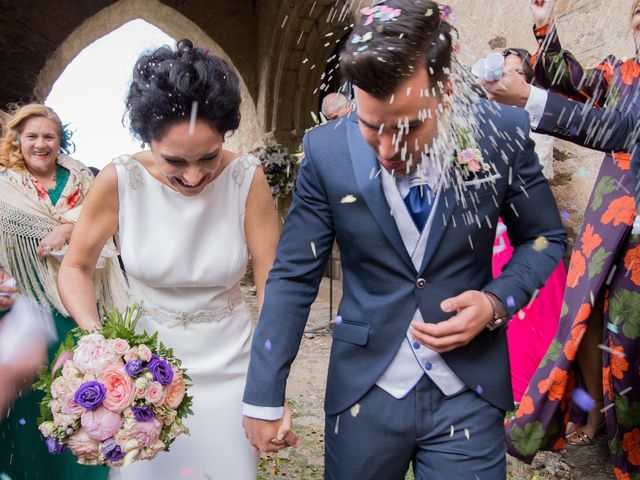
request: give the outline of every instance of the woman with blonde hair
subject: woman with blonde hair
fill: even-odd
[[[70,135],[58,116],[52,109],[40,104],[29,104],[15,109],[4,124],[4,134],[0,143],[0,265],[16,282],[20,294],[32,299],[52,315],[59,342],[49,348],[49,359],[53,356],[60,343],[75,323],[68,315],[60,299],[56,285],[59,258],[63,255],[93,178],[86,166],[68,156],[70,144]],[[26,384],[7,417],[0,422],[0,471],[14,478],[104,479],[107,473],[106,469],[85,467],[77,464],[74,457],[67,453],[60,457],[50,455],[37,429],[38,404],[43,394],[31,391]],[[104,251],[100,260],[101,266],[94,278],[99,306],[103,307],[122,306],[127,302],[126,286],[113,247]]]

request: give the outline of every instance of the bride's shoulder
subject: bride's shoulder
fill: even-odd
[[[260,165],[260,161],[251,153],[237,155],[231,162],[231,171],[233,179],[240,185],[244,182],[247,172],[254,169]]]
[[[124,154],[114,158],[112,164],[116,171],[120,171],[122,176],[126,175],[129,184],[133,189],[137,189],[142,181],[142,170],[144,168],[144,159],[139,157],[139,155]]]

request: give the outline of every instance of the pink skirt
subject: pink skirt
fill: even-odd
[[[534,300],[515,314],[508,324],[507,331],[511,370],[511,377],[514,401],[520,401],[533,375],[546,352],[557,331],[562,306],[567,274],[562,260],[556,267],[546,283],[540,290]],[[496,238],[492,263],[493,277],[497,277],[512,256],[513,249],[510,244],[506,231],[502,231]]]

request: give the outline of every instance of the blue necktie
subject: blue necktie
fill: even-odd
[[[412,186],[409,191],[409,194],[403,199],[413,220],[421,233],[426,223],[433,205],[433,195],[429,186],[426,184]]]

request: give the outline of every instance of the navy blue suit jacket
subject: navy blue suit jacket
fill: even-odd
[[[422,267],[416,271],[406,250],[383,193],[376,156],[361,135],[356,115],[312,129],[304,138],[305,157],[297,181],[293,200],[266,287],[265,299],[253,342],[244,402],[261,406],[283,406],[286,380],[299,347],[311,305],[314,301],[334,240],[339,244],[343,274],[343,296],[338,310],[344,321],[334,327],[325,403],[326,414],[335,415],[349,408],[368,392],[391,362],[404,338],[414,312],[419,307],[425,322],[440,322],[451,317],[439,308],[441,301],[470,289],[488,290],[496,294],[511,315],[529,301],[534,291],[542,286],[562,256],[567,242],[552,193],[543,175],[528,134],[528,117],[523,111],[482,101],[477,107],[482,133],[478,143],[487,162],[493,164],[492,174],[501,176],[495,183],[488,181],[470,187],[459,199],[452,187],[445,188],[437,205]],[[467,345],[443,354],[443,358],[462,381],[503,411],[513,407],[506,335],[503,329],[494,332],[484,331]],[[497,217],[503,217],[516,252],[500,277],[492,280],[491,262]],[[534,248],[534,241],[544,235],[549,244],[541,250]],[[340,202],[349,195],[356,198],[355,203]],[[485,171],[476,180],[482,181]]]

